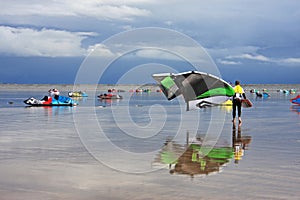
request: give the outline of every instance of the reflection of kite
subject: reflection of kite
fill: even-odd
[[[153,78],[156,80],[166,97],[170,100],[182,94],[187,104],[187,110],[193,109],[197,107],[201,108],[203,107],[210,106],[219,105],[227,101],[230,97],[234,95],[234,91],[231,85],[223,80],[215,76],[205,73],[194,71],[185,72],[176,74],[168,73],[157,74],[153,74]]]
[[[290,107],[290,110],[297,113],[298,114],[300,114],[300,105],[294,105]]]
[[[239,125],[237,132],[235,126],[233,126],[232,133],[232,145],[228,144],[228,142],[223,140],[218,140],[216,144],[212,146],[203,143],[205,136],[197,135],[191,143],[189,143],[188,132],[187,137],[186,144],[180,144],[168,139],[157,155],[153,163],[153,166],[157,166],[166,167],[168,166],[171,174],[183,174],[190,175],[192,178],[196,175],[205,175],[217,173],[221,171],[233,158],[236,164],[241,160],[245,150],[248,150],[248,147],[252,140],[252,136],[242,135],[241,128]]]
[[[170,169],[170,174],[186,174],[192,177],[195,175],[207,175],[211,173],[218,172],[222,169],[222,167],[232,159],[234,155],[233,148],[228,146],[214,147],[206,147],[199,144],[191,144],[188,146],[180,146],[180,145],[170,141],[171,142],[167,142],[155,160],[157,162],[164,164],[168,164]]]

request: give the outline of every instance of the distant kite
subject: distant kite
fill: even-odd
[[[176,74],[169,73],[153,74],[152,76],[157,82],[168,100],[171,100],[176,97],[182,94],[187,104],[187,110],[195,109],[196,108],[201,108],[209,106],[221,105],[223,103],[228,100],[234,95],[234,91],[231,85],[225,81],[213,75],[201,72],[195,71],[190,71]]]

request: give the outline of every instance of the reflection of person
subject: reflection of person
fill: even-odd
[[[233,102],[232,106],[233,110],[232,114],[233,118],[232,122],[235,123],[236,113],[236,107],[238,110],[238,116],[239,124],[243,123],[242,122],[241,117],[242,98],[246,99],[246,96],[244,90],[240,85],[240,83],[239,81],[235,81],[235,87],[233,88],[235,93],[234,94],[232,102]]]
[[[241,160],[244,155],[244,151],[248,149],[248,147],[252,140],[252,137],[250,136],[244,135],[242,136],[241,126],[238,126],[237,135],[236,132],[236,128],[235,124],[233,124],[232,131],[232,145],[234,152],[234,163],[237,164]]]
[[[241,128],[239,125],[238,129],[238,133],[236,136],[236,130],[235,125],[233,125],[232,134],[233,144],[234,154],[234,158],[235,164],[238,164],[239,160],[241,160],[242,157],[244,153],[243,144],[241,136]]]

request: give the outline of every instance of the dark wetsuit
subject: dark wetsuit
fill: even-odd
[[[241,106],[242,101],[241,101],[243,96],[244,99],[246,99],[246,96],[243,89],[240,85],[238,85],[234,87],[235,95],[234,93],[233,100],[233,105],[232,103],[233,113],[232,111],[233,120],[236,116],[236,108],[238,108],[238,117],[241,117],[241,110],[242,104]]]

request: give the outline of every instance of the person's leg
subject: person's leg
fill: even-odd
[[[241,109],[242,105],[241,107],[241,101],[239,101],[235,104],[237,104],[238,110],[238,115],[239,123],[241,124],[242,123],[241,116]]]
[[[232,115],[233,119],[232,122],[235,122],[236,112],[236,100],[233,100],[232,104],[233,102],[232,107],[233,111],[232,109]]]

